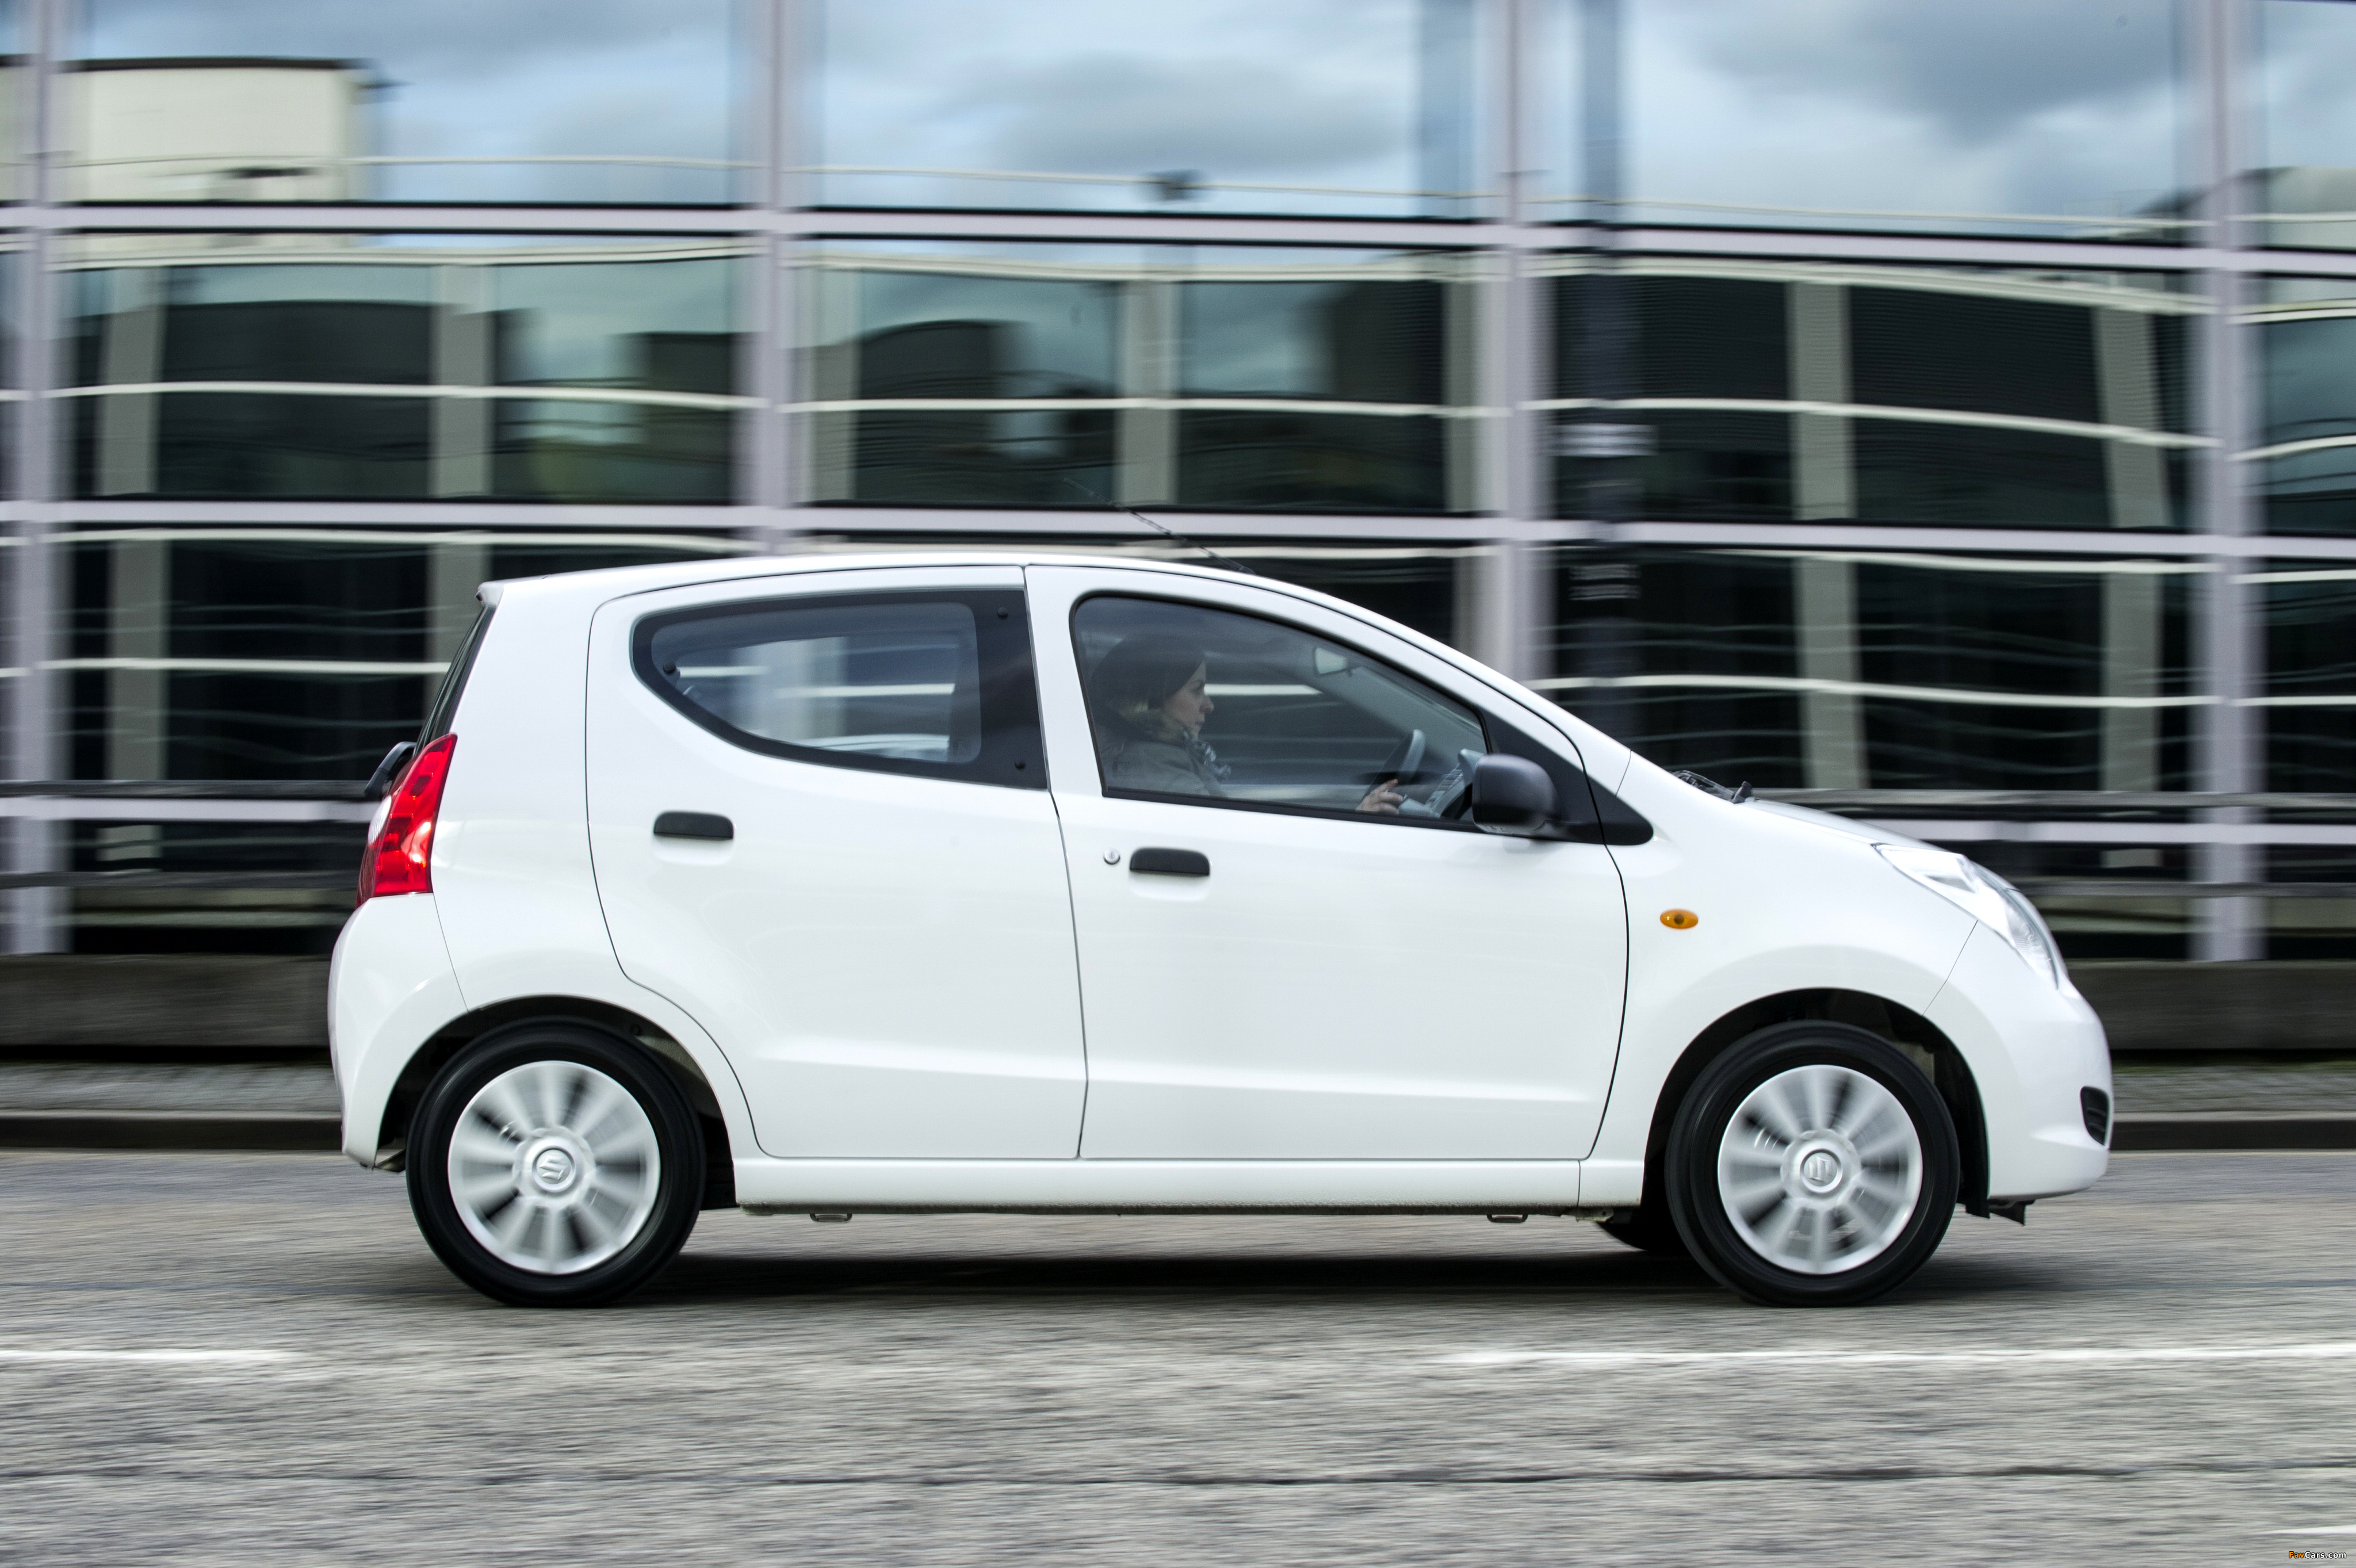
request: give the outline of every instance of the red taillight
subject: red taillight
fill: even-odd
[[[426,746],[412,760],[390,792],[391,806],[383,828],[369,843],[361,861],[358,902],[362,903],[374,897],[432,892],[431,866],[432,841],[455,741],[454,735],[445,735]]]

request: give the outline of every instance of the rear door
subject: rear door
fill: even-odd
[[[1068,891],[1040,739],[1024,593],[1017,568],[819,571],[630,596],[602,607],[593,623],[588,704],[588,812],[600,897],[621,967],[697,1018],[730,1057],[748,1095],[762,1148],[775,1156],[1072,1158],[1076,1151],[1086,1079]]]

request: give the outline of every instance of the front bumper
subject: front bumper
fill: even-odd
[[[1987,1128],[1990,1200],[1998,1203],[2056,1196],[2091,1187],[2106,1171],[2109,1149],[2087,1132],[2081,1092],[2090,1087],[2111,1098],[2114,1088],[2107,1043],[2100,1019],[2073,988],[2054,988],[2030,971],[2000,938],[1977,927],[1927,1015],[1961,1051],[1976,1081]]]

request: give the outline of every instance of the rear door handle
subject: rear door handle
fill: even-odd
[[[1130,858],[1130,871],[1136,874],[1198,877],[1207,877],[1211,873],[1210,862],[1205,854],[1192,850],[1161,847],[1145,847],[1134,851]]]
[[[659,837],[723,842],[734,840],[734,827],[730,818],[719,814],[674,811],[660,813],[654,822],[653,833]]]

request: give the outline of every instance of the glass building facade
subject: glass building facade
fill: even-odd
[[[1183,555],[1119,509],[1138,508],[1258,570],[1346,596],[1477,653],[1670,765],[1791,793],[1964,848],[2033,886],[2075,958],[2356,957],[2356,4],[2346,0],[612,0],[570,7],[314,0],[0,0],[0,483],[5,483],[6,931],[17,950],[323,952],[343,916],[366,809],[355,787],[418,716],[486,578],[732,553],[990,543]]]

